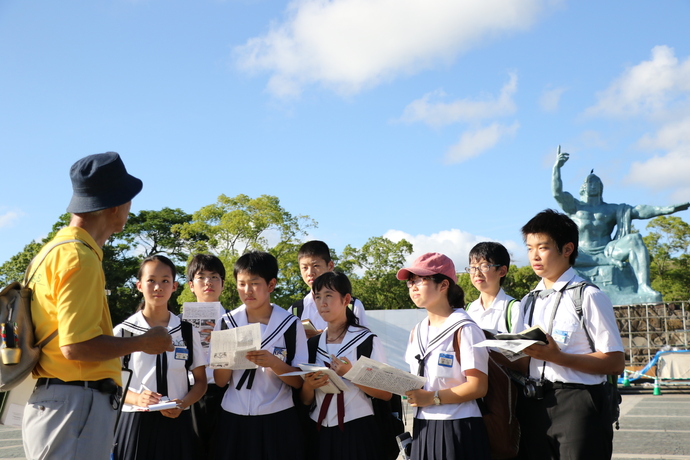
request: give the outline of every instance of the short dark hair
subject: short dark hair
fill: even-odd
[[[186,276],[188,281],[192,281],[198,272],[204,271],[213,272],[218,274],[223,282],[225,281],[226,271],[223,263],[217,256],[209,254],[196,254],[188,264],[186,271]]]
[[[317,257],[323,259],[327,263],[331,262],[331,257],[330,250],[328,246],[325,242],[317,240],[313,240],[303,244],[300,248],[298,254],[298,261],[303,257]]]
[[[566,215],[552,209],[546,209],[535,216],[526,224],[522,227],[521,231],[524,239],[530,234],[544,234],[549,236],[555,243],[559,252],[562,253],[564,246],[568,243],[573,243],[574,249],[569,258],[569,265],[574,266],[578,253],[579,230],[576,223]]]
[[[470,264],[473,259],[477,260],[484,259],[489,263],[510,268],[510,256],[506,248],[502,244],[495,242],[480,242],[473,247],[470,252],[468,257]],[[500,281],[500,285],[504,285],[505,277],[501,277]]]
[[[241,256],[235,263],[233,273],[235,280],[237,280],[238,273],[245,272],[254,275],[258,275],[268,283],[273,279],[277,279],[278,273],[278,263],[276,258],[268,252],[250,251]]]

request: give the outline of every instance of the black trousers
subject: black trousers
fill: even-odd
[[[612,456],[613,428],[608,418],[605,390],[603,385],[595,385],[584,388],[566,388],[545,390],[543,400],[520,398],[518,412],[521,424],[522,437],[520,458],[534,460],[610,460]]]

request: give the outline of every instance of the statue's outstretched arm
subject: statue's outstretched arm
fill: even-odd
[[[684,203],[682,204],[666,206],[661,206],[639,205],[634,207],[632,211],[632,219],[648,219],[664,215],[672,214],[676,212],[686,210],[690,207],[690,203]]]
[[[561,152],[561,148],[559,144],[557,152],[557,159],[554,165],[552,175],[552,193],[554,198],[565,212],[569,214],[576,212],[575,199],[570,193],[563,191],[563,185],[561,175],[561,168],[569,160],[569,153]]]

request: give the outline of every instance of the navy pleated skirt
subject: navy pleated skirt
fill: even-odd
[[[304,460],[304,439],[296,408],[292,408],[272,414],[256,416],[245,416],[233,414],[221,409],[216,429],[214,443],[214,458],[218,460],[238,459],[255,460]]]
[[[191,412],[185,409],[177,418],[169,418],[164,416],[159,412],[122,412],[116,433],[115,440],[116,444],[113,451],[115,460],[171,460],[176,459],[185,460],[198,458],[200,446],[192,425]]]
[[[414,419],[412,448],[411,453],[411,460],[490,460],[491,456],[486,429],[482,417],[467,418],[450,420],[436,420]]]
[[[315,421],[310,424],[308,435],[307,450],[309,460],[381,460],[386,458],[382,450],[381,437],[374,416],[367,416],[350,421],[344,424],[344,431],[337,427],[322,427],[318,432]]]

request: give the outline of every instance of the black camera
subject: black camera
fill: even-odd
[[[524,395],[527,399],[531,399],[540,400],[544,398],[544,389],[541,380],[526,380],[525,384],[523,389]]]

